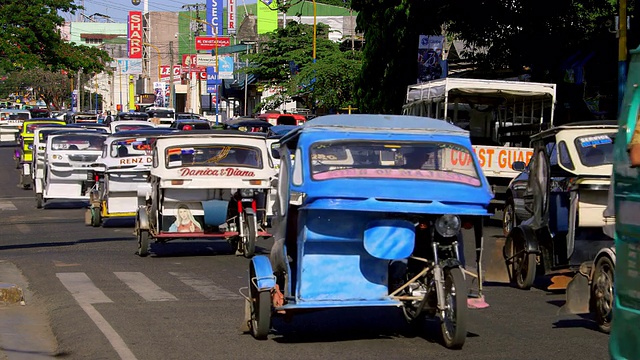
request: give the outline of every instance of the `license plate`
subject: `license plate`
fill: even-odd
[[[243,198],[242,197],[241,202],[253,202],[253,198]]]

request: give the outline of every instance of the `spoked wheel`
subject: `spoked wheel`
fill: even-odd
[[[100,227],[102,223],[101,214],[101,209],[100,207],[92,206],[90,210],[91,212],[91,225],[94,227]]]
[[[507,236],[510,232],[516,225],[516,221],[515,207],[513,201],[513,199],[509,198],[506,203],[503,212],[503,223],[502,221],[504,235]]]
[[[43,194],[39,193],[37,193],[35,197],[36,199],[36,208],[39,209],[43,208],[44,201],[43,196]]]
[[[246,258],[252,258],[255,254],[255,248],[257,237],[257,227],[256,218],[255,214],[251,215],[247,214],[244,218],[243,231],[245,235],[243,239],[241,239],[242,243],[243,256]]]
[[[594,302],[595,318],[599,328],[602,332],[609,333],[611,329],[612,312],[614,296],[614,265],[610,258],[605,256],[599,259],[596,265],[591,293],[591,296]]]
[[[136,254],[141,257],[145,257],[148,256],[149,252],[149,242],[150,244],[149,236],[149,232],[148,230],[138,229],[137,233],[137,237],[138,247]]]
[[[259,340],[266,340],[271,326],[271,294],[269,290],[259,291],[252,280],[256,277],[254,268],[251,266],[250,270],[251,308],[251,317],[250,326],[253,337]]]
[[[508,237],[505,247],[505,257],[513,259],[507,261],[507,265],[510,267],[509,272],[511,277],[511,281],[515,281],[516,288],[527,290],[531,288],[535,279],[537,262],[536,261],[536,253],[527,253],[524,240],[520,239],[516,239],[512,237]]]
[[[444,344],[447,348],[454,349],[461,349],[466,339],[467,331],[468,314],[467,301],[467,287],[461,268],[446,268],[444,271],[444,287],[445,307],[444,316],[441,320],[441,328]]]

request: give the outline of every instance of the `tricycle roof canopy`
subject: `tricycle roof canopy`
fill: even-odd
[[[354,114],[350,115],[329,115],[316,118],[306,122],[300,129],[330,127],[336,130],[362,129],[372,131],[376,129],[409,131],[413,130],[426,131],[446,132],[449,133],[453,132],[463,136],[468,136],[468,131],[462,129],[456,126],[441,120],[425,117],[401,115],[395,115]]]
[[[534,100],[541,99],[551,99],[555,98],[556,92],[556,85],[549,83],[523,82],[498,80],[473,79],[454,78],[447,78],[436,80],[421,84],[412,85],[408,86],[406,103],[423,100],[438,101],[445,97],[454,98],[457,96],[467,97],[494,98],[501,98],[507,100],[511,100],[524,97]]]

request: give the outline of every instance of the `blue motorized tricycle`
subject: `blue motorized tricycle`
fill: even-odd
[[[462,229],[474,229],[479,266],[482,246],[482,225],[492,194],[472,149],[468,132],[443,121],[423,117],[361,114],[355,115],[333,115],[316,118],[287,134],[280,141],[280,173],[274,212],[274,244],[269,256],[255,256],[250,262],[245,321],[254,338],[265,339],[271,330],[271,317],[278,315],[292,315],[298,312],[344,307],[400,307],[409,322],[418,323],[428,317],[440,319],[444,345],[449,348],[462,348],[467,332],[469,288],[465,274],[474,274],[464,269],[462,251],[458,249],[462,239]],[[478,268],[478,293],[474,293],[477,306],[481,297],[482,271]]]

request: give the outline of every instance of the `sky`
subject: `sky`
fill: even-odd
[[[136,6],[133,5],[131,0],[75,0],[75,3],[85,7],[84,14],[90,16],[97,13],[111,17],[114,22],[123,23],[127,23],[127,16],[129,11],[144,11],[143,0]],[[206,0],[148,0],[148,11],[163,11],[174,12],[183,11],[182,6],[190,4],[202,3],[206,3]],[[62,14],[66,21],[80,21],[79,11],[76,15],[66,14]],[[249,4],[256,3],[257,0],[236,0],[236,5],[241,7],[244,3]],[[222,0],[225,8],[227,4],[227,0]],[[103,22],[103,19],[98,21]]]

